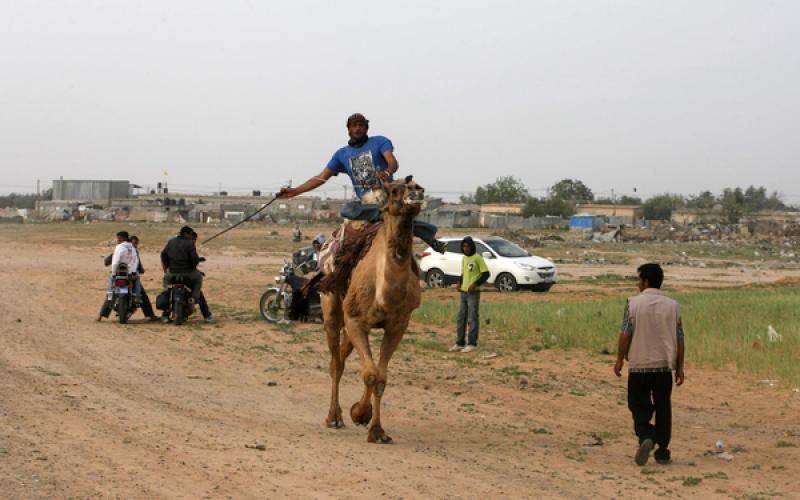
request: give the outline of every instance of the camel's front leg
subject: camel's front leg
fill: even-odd
[[[326,333],[330,355],[331,398],[329,412],[326,418],[326,425],[331,428],[340,428],[344,426],[341,409],[339,402],[339,390],[340,380],[344,370],[344,362],[347,356],[342,354],[346,346],[349,346],[349,340],[345,339],[344,345],[339,345],[342,338],[341,331],[344,323],[340,305],[336,308],[336,297],[326,297],[323,301],[324,313],[324,326]]]
[[[360,400],[351,407],[351,417],[354,423],[358,425],[367,425],[372,418],[372,406],[370,402],[372,391],[378,381],[378,370],[373,360],[369,343],[369,328],[362,322],[356,319],[346,319],[346,333],[352,345],[358,353],[361,359],[362,371],[362,377],[364,384],[364,391]]]
[[[384,444],[392,442],[392,439],[384,431],[381,425],[380,417],[381,401],[387,382],[388,364],[394,352],[400,343],[408,325],[408,319],[403,321],[394,322],[393,326],[386,328],[382,341],[380,355],[378,366],[378,381],[375,385],[373,393],[374,403],[374,417],[368,435],[368,442]]]

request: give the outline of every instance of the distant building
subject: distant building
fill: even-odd
[[[497,204],[486,204],[480,205],[480,214],[503,215],[521,215],[525,206],[525,203],[499,203]]]
[[[728,223],[728,218],[721,208],[715,209],[698,209],[686,208],[673,210],[671,214],[671,222],[680,225],[705,224]]]
[[[53,200],[66,201],[76,200],[83,201],[100,201],[112,199],[124,199],[132,197],[132,190],[134,186],[128,180],[66,180],[61,179],[52,181],[53,193]]]
[[[602,204],[601,204],[576,204],[576,212],[579,214],[601,215],[606,217],[609,225],[616,226],[623,224],[628,225],[637,225],[641,223],[643,219],[643,210],[641,205]]]

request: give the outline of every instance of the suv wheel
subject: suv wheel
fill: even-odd
[[[495,281],[495,287],[501,292],[510,292],[515,291],[519,288],[516,280],[512,274],[508,273],[502,273]]]
[[[429,288],[445,288],[445,274],[440,270],[435,268],[430,270],[426,274],[426,283]]]

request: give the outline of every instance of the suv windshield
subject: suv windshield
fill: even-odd
[[[513,243],[503,239],[487,239],[483,241],[490,246],[496,253],[503,257],[515,258],[524,257],[528,257],[530,254],[525,250]]]

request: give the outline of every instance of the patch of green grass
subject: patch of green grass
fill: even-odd
[[[462,367],[469,368],[474,368],[480,365],[476,358],[463,356],[455,358],[456,363]]]
[[[727,480],[728,478],[727,474],[722,471],[718,471],[720,472],[710,473],[705,473],[703,476],[704,479],[722,479]]]
[[[499,376],[508,377],[518,378],[524,376],[529,376],[531,373],[520,369],[518,365],[512,365],[506,367],[500,368],[495,370],[495,374]]]
[[[600,275],[582,277],[581,279],[602,282],[617,282],[626,280],[627,278],[619,274],[613,273],[598,274]]]
[[[528,431],[534,434],[552,434],[550,431],[545,428],[541,427],[537,428],[528,429],[530,430]]]
[[[796,312],[800,307],[800,286],[782,287],[755,287],[676,293],[669,294],[680,302],[687,343],[686,359],[692,363],[719,368],[732,366],[758,376],[781,379],[791,383],[800,382],[800,331],[800,322],[796,322]],[[553,348],[586,350],[590,352],[615,352],[625,300],[621,298],[603,298],[598,300],[578,302],[546,301],[532,303],[527,301],[488,301],[481,304],[482,317],[492,317],[492,322],[480,332],[498,350],[534,351]],[[416,321],[442,327],[451,326],[458,307],[457,301],[424,300],[413,316]],[[784,337],[782,342],[771,343],[766,340],[767,327],[770,323]]]
[[[780,440],[776,443],[776,447],[781,448],[792,448],[797,447],[797,445],[791,442],[789,442],[784,440]]]
[[[432,339],[428,339],[412,338],[404,337],[402,343],[424,350],[439,352],[447,352],[448,346],[436,340]]]
[[[683,486],[696,486],[700,484],[701,483],[703,479],[697,477],[689,476],[683,479]]]

